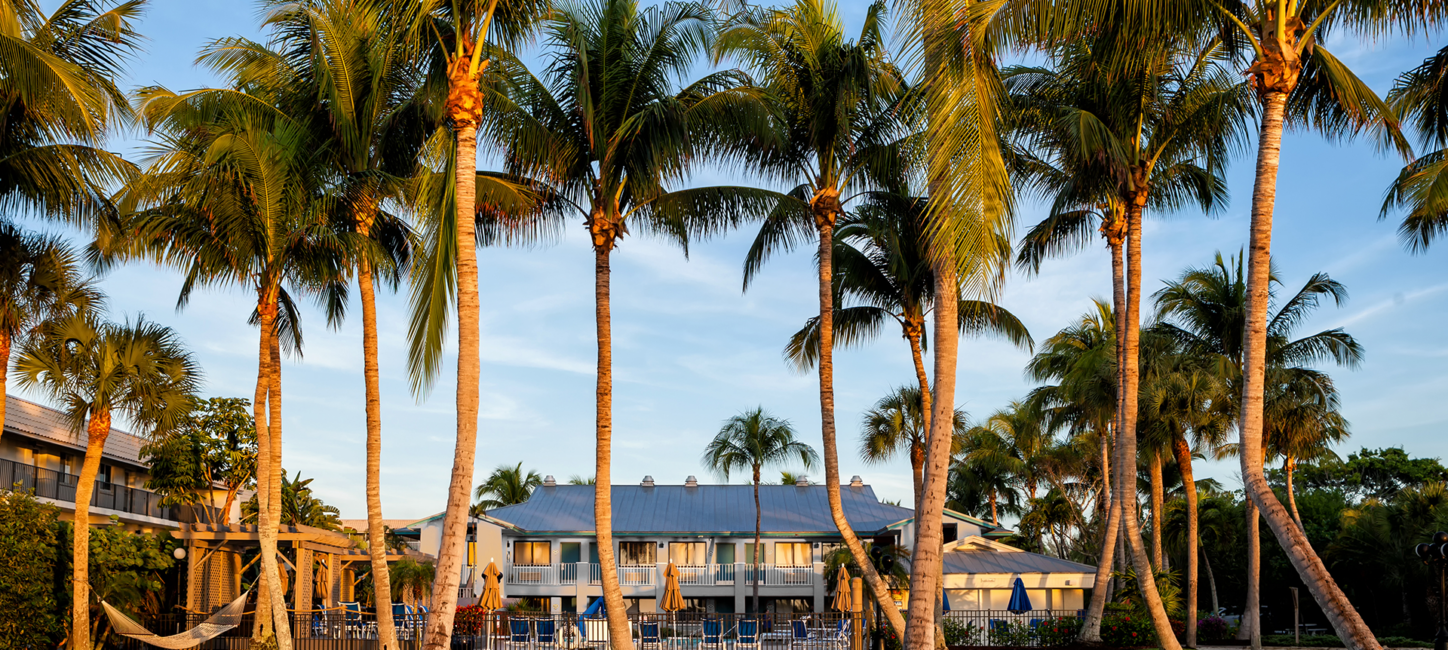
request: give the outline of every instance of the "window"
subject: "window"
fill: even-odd
[[[670,542],[669,547],[669,560],[679,566],[702,566],[707,563],[706,558],[707,546],[702,542]]]
[[[952,523],[943,524],[943,542],[948,543],[956,541],[958,538],[958,524]]]
[[[715,560],[716,564],[732,564],[736,562],[736,545],[733,543],[718,543],[715,548]]]
[[[656,542],[619,542],[619,565],[636,566],[653,565],[657,563],[656,556]]]
[[[107,464],[101,464],[97,476],[97,481],[101,490],[106,491],[110,491],[112,482],[113,468]]]
[[[551,565],[551,550],[549,542],[515,542],[514,547],[514,565]]]
[[[775,547],[775,555],[774,564],[778,566],[810,566],[814,562],[810,543],[794,542],[776,542]]]
[[[561,562],[566,564],[573,563],[577,563],[581,561],[581,547],[579,542],[562,542],[560,545]],[[566,607],[564,611],[568,611]]]

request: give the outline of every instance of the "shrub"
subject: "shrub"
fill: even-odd
[[[1198,643],[1213,643],[1227,640],[1233,636],[1232,626],[1226,619],[1216,616],[1211,616],[1198,620]]]
[[[456,610],[454,621],[454,633],[469,636],[475,636],[483,634],[485,624],[488,611],[476,605],[461,607]]]
[[[961,646],[976,645],[975,640],[978,636],[979,628],[972,622],[961,622],[948,618],[943,623],[946,646]]]
[[[0,559],[0,613],[0,649],[52,647],[64,631],[56,595],[57,525],[57,509],[42,503],[26,493],[0,490]]]
[[[1434,643],[1400,636],[1378,637],[1379,644],[1383,647],[1391,647],[1396,648],[1400,647],[1429,648],[1434,647]]]
[[[1145,646],[1153,646],[1157,645],[1155,632],[1148,617],[1131,613],[1110,613],[1104,617],[1101,626],[1101,636],[1104,643],[1108,645],[1122,647]]]
[[[886,625],[878,625],[872,629],[870,635],[873,641],[883,641],[883,646],[885,650],[901,650],[902,646],[901,641],[890,626]],[[871,647],[877,647],[873,642]],[[947,639],[949,633],[947,630]]]
[[[1044,647],[1051,647],[1068,645],[1074,642],[1080,631],[1082,620],[1076,617],[1062,617],[1043,620],[1035,629],[1038,644]]]

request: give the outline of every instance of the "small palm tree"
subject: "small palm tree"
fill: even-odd
[[[733,472],[748,470],[751,474],[756,513],[756,523],[754,540],[753,575],[757,576],[761,559],[761,538],[762,512],[760,508],[759,491],[762,467],[798,461],[805,469],[812,469],[819,459],[815,450],[807,444],[795,440],[795,431],[788,421],[774,417],[760,407],[729,418],[715,437],[707,446],[701,461],[704,466],[727,480]],[[759,610],[759,579],[754,579],[753,584],[754,607]]]
[[[1412,252],[1425,252],[1434,240],[1448,228],[1448,204],[1441,192],[1444,174],[1448,169],[1448,102],[1444,102],[1448,81],[1448,46],[1423,61],[1419,66],[1400,75],[1386,99],[1397,118],[1412,125],[1418,136],[1420,145],[1427,151],[1405,166],[1390,186],[1382,208],[1382,218],[1399,209],[1405,211],[1398,233]]]
[[[862,418],[860,455],[867,462],[884,462],[903,452],[908,455],[912,469],[915,504],[920,502],[923,480],[926,442],[929,432],[926,402],[919,388],[914,386],[902,386],[879,400]],[[956,409],[954,431],[958,436],[967,428],[965,411]]]
[[[115,416],[125,417],[154,435],[180,426],[190,412],[201,373],[173,330],[142,319],[122,324],[104,322],[92,313],[81,313],[59,321],[47,322],[23,349],[15,367],[19,386],[44,394],[55,403],[62,404],[69,426],[78,433],[84,431],[88,442],[75,493],[74,532],[72,542],[72,599],[69,647],[91,649],[91,601],[89,577],[89,507],[104,450]]]
[[[73,314],[100,308],[104,302],[104,296],[89,283],[80,272],[80,261],[72,249],[59,237],[28,233],[12,224],[0,220],[0,394],[4,394],[9,372],[12,351],[17,344],[23,347],[28,337],[36,333],[45,321],[63,319]],[[5,404],[0,402],[0,431],[5,423]]]
[[[501,465],[493,471],[486,481],[476,487],[474,497],[479,500],[472,507],[474,517],[488,510],[526,502],[535,488],[542,485],[543,479],[535,470],[528,470],[525,474],[521,462],[514,466]]]

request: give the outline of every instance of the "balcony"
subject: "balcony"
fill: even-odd
[[[756,571],[750,564],[713,564],[694,566],[677,566],[681,588],[736,585],[736,577],[743,577],[743,584],[751,585],[757,582],[760,586],[777,587],[793,586],[802,587],[812,586],[818,578],[815,566],[789,566],[761,564]],[[587,576],[589,585],[600,585],[602,581],[601,565],[595,563],[568,563],[545,565],[509,565],[504,575],[504,584],[510,586],[561,586],[578,584],[581,576]],[[630,566],[622,565],[617,568],[620,586],[631,587],[650,587],[662,585],[663,565]]]
[[[10,460],[0,459],[0,488],[34,492],[34,496],[74,504],[78,476],[18,463]],[[178,509],[160,506],[161,496],[153,492],[97,481],[90,503],[91,507],[101,508],[160,519],[179,521]]]

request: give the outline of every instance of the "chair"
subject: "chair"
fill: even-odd
[[[640,647],[647,648],[651,644],[657,646],[661,645],[660,626],[657,622],[640,622]]]
[[[760,644],[759,639],[759,625],[758,620],[741,620],[738,625],[735,644],[735,649],[746,648],[753,648],[757,650]]]
[[[704,620],[702,626],[702,630],[703,638],[701,644],[701,648],[723,648],[722,635],[722,628],[720,620]]]
[[[987,642],[988,645],[999,645],[999,640],[996,635],[1003,635],[1009,632],[1009,622],[1003,619],[989,619]]]
[[[811,641],[815,640],[815,635],[809,631],[805,620],[799,619],[791,620],[791,636],[790,640],[791,644],[807,644]]]
[[[345,627],[347,634],[353,638],[360,638],[363,631],[362,610],[360,602],[340,602],[339,604],[343,609],[343,618]]]
[[[509,640],[510,644],[520,644],[524,646],[528,645],[530,641],[531,633],[529,621],[513,619],[509,621],[509,627],[510,631]]]
[[[556,644],[556,630],[555,621],[550,618],[538,620],[535,626],[535,641],[539,644]]]

